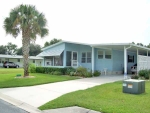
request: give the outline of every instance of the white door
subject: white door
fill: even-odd
[[[77,52],[74,52],[73,50],[72,55],[72,67],[77,67],[78,65],[78,56]]]

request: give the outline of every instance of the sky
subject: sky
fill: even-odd
[[[39,44],[43,47],[45,42],[53,39],[54,38],[62,39],[63,40],[77,42],[93,44],[102,43],[129,43],[133,42],[138,43],[142,43],[147,46],[150,42],[150,0],[11,0],[13,1],[8,0],[4,0],[0,5],[0,39],[1,37],[0,45],[5,45],[9,42],[11,42],[19,47],[23,46],[22,45],[22,36],[20,35],[16,38],[14,38],[10,35],[6,35],[5,31],[3,27],[4,18],[8,17],[10,10],[21,4],[28,4],[36,6],[37,10],[44,13],[46,18],[48,22],[47,27],[49,30],[49,35],[42,39],[38,37],[35,43]]]

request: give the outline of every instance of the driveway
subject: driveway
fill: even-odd
[[[64,94],[75,91],[80,90],[82,90],[99,85],[106,83],[112,82],[120,80],[123,80],[123,75],[114,75],[108,76],[110,75],[106,75],[104,76],[88,78],[79,79],[75,80],[67,81],[62,82],[52,83],[41,85],[27,87],[9,88],[0,89],[0,93],[6,95],[23,102],[30,105],[34,107],[38,107],[46,103],[47,102],[52,100]]]

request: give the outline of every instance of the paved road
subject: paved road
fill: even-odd
[[[29,113],[15,106],[4,101],[0,99],[0,113]]]

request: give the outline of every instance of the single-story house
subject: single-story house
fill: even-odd
[[[0,66],[2,67],[4,62],[6,61],[11,62],[13,62],[19,65],[19,67],[23,67],[23,56],[19,55],[8,55],[0,54]],[[29,59],[29,63],[33,63],[37,66],[42,66],[43,58],[41,57],[34,56],[30,56]]]
[[[98,70],[104,72],[108,74],[125,74],[131,73],[131,66],[132,66],[137,63],[137,70],[144,69],[150,69],[150,48],[145,47],[130,43],[116,43],[96,44],[89,44],[79,43],[66,41],[62,41],[53,45],[43,48],[41,53],[37,56],[43,57],[43,64],[41,65],[48,67],[70,67],[68,66],[75,67],[75,68],[81,66],[93,71],[94,73],[94,70]]]

